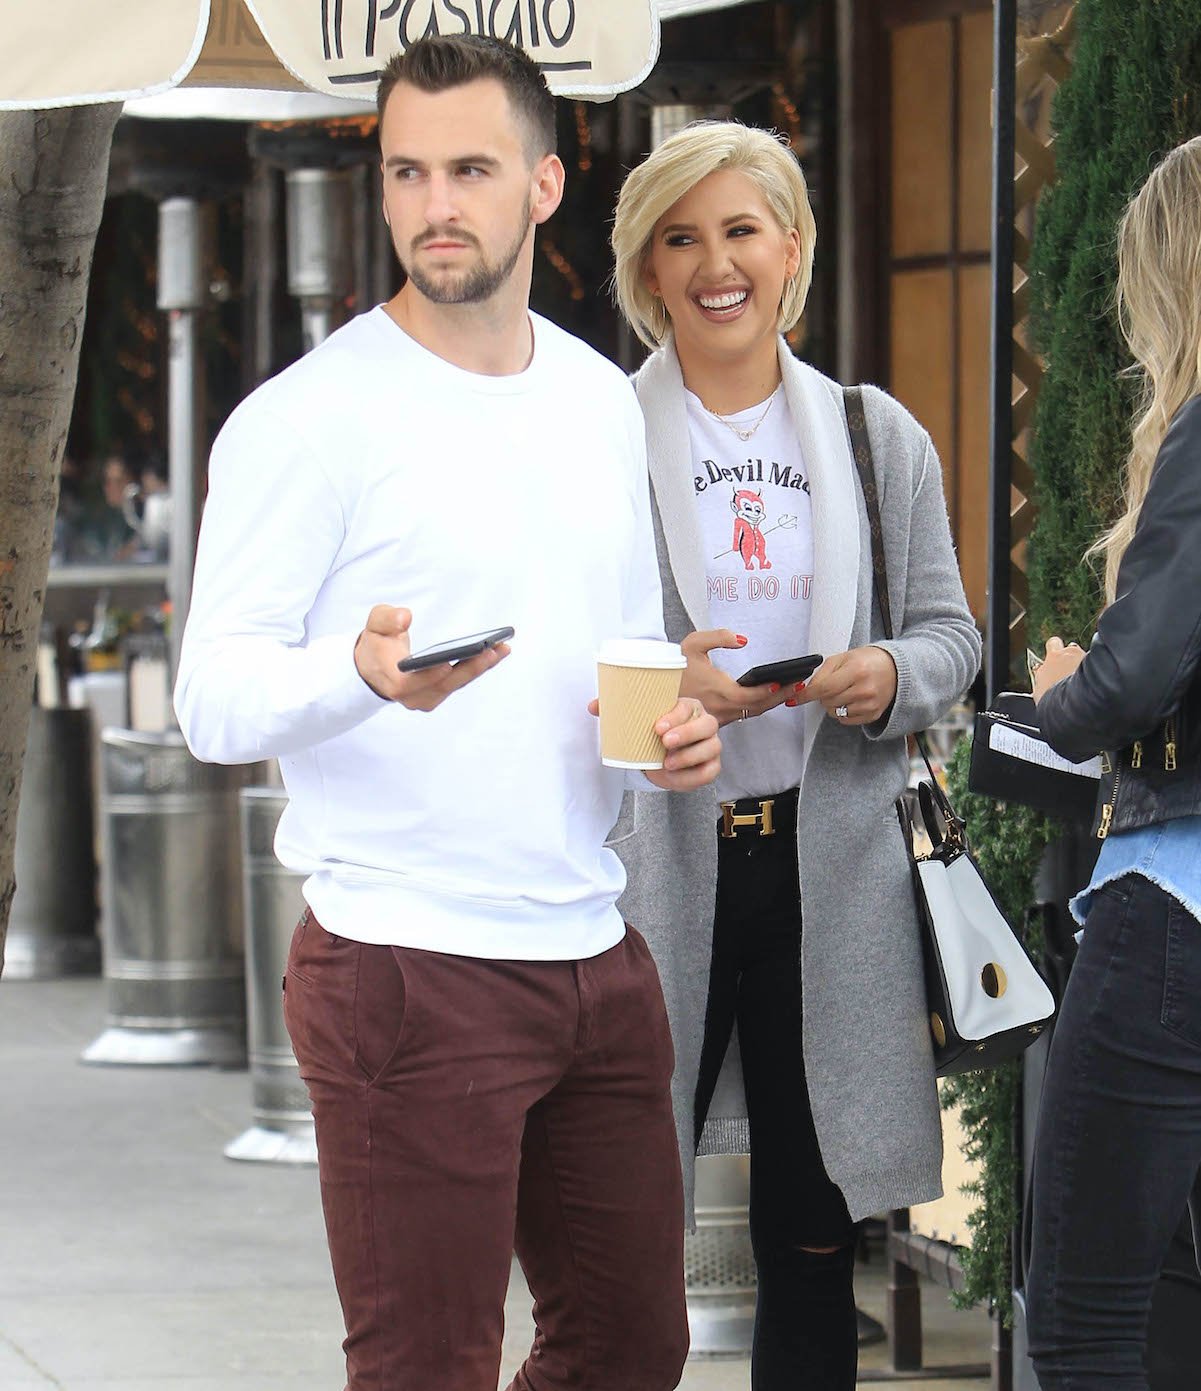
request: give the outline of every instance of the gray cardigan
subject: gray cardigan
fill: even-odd
[[[908,865],[892,803],[907,782],[906,734],[930,725],[966,690],[978,668],[981,642],[965,601],[949,531],[939,462],[928,435],[896,401],[876,388],[865,388],[864,398],[877,475],[895,640],[884,641],[872,590],[870,534],[847,435],[841,387],[794,357],[781,339],[782,381],[812,485],[815,560],[809,650],[829,655],[871,642],[891,652],[899,677],[891,712],[874,727],[842,727],[815,703],[798,710],[798,733],[808,751],[798,813],[798,856],[802,901],[803,1044],[810,1101],[825,1167],[844,1195],[853,1219],[933,1199],[941,1193],[941,1129],[926,1015],[920,945]],[[707,997],[716,881],[716,795],[709,788],[683,795],[650,790],[628,795],[612,841],[627,869],[628,885],[619,908],[645,934],[659,967],[677,1051],[673,1095],[690,1214],[693,1194],[693,1106]],[[703,551],[693,495],[683,381],[670,344],[650,357],[634,381],[647,421],[649,460],[667,635],[676,642],[693,629],[711,629]],[[701,1136],[700,1153],[748,1152],[749,1136],[735,1038]]]

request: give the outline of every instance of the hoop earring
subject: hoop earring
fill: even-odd
[[[782,332],[784,323],[793,314],[798,296],[798,289],[796,281],[796,274],[786,275],[778,311],[778,324]]]
[[[647,323],[653,336],[657,342],[661,343],[667,334],[669,318],[665,305],[660,296],[654,295]]]

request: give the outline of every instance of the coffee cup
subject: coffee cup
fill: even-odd
[[[605,766],[645,770],[662,768],[667,753],[654,727],[657,721],[676,704],[686,660],[678,644],[646,639],[616,639],[603,642],[597,656],[601,755]]]

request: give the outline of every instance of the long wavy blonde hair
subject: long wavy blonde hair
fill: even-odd
[[[1104,556],[1106,603],[1115,600],[1118,565],[1134,534],[1160,446],[1175,412],[1201,389],[1201,135],[1174,148],[1153,171],[1123,214],[1118,233],[1117,303],[1120,326],[1134,358],[1143,389],[1132,432],[1132,444],[1125,471],[1124,513],[1088,552]]]

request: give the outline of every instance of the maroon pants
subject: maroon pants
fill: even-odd
[[[327,933],[308,911],[294,933],[285,982],[285,1018],[313,1104],[328,1241],[347,1330],[348,1391],[497,1391],[506,1286],[515,1249],[534,1298],[536,1339],[510,1391],[668,1391],[678,1385],[688,1345],[682,1277],[682,1195],[669,1091],[673,1052],[657,973],[642,936],[630,929],[621,943],[593,959],[550,962],[489,960],[359,943]]]

